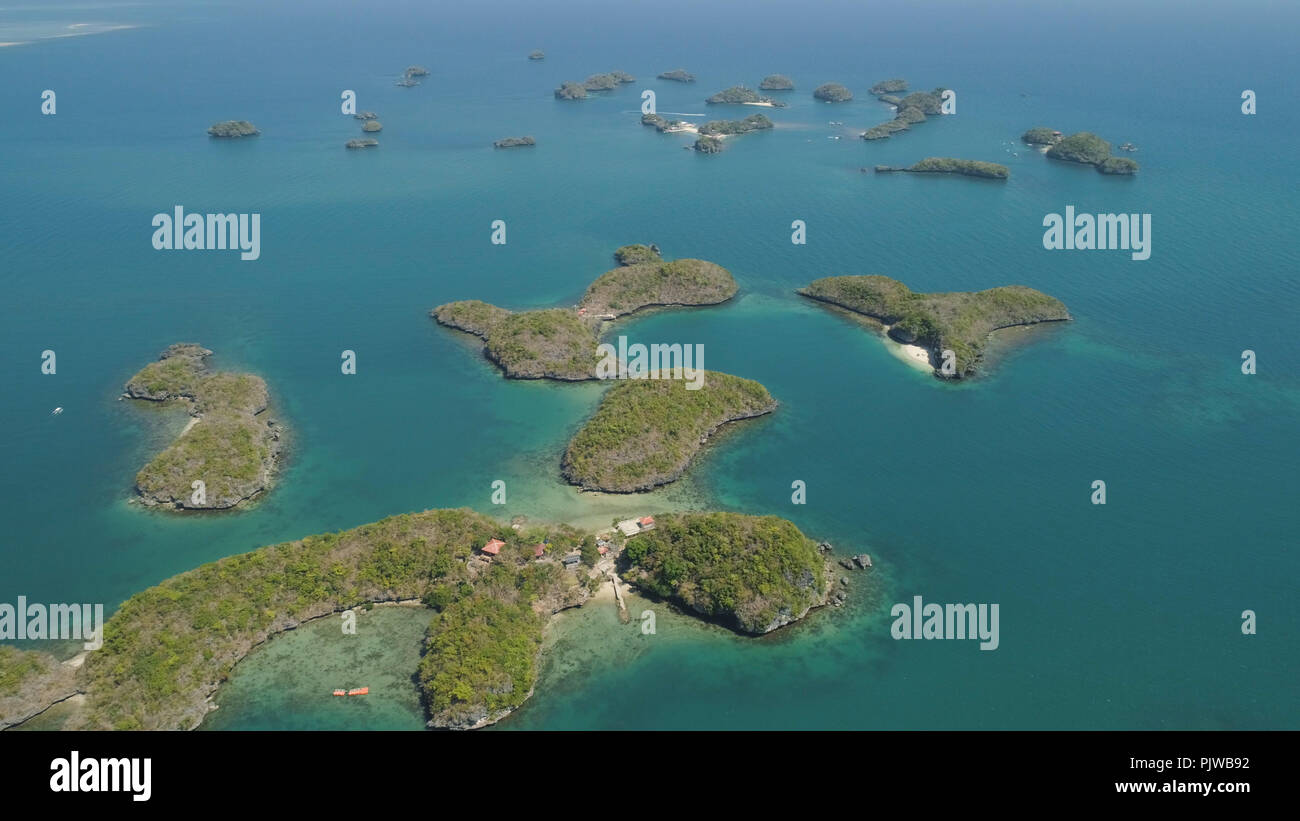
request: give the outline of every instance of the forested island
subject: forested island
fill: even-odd
[[[900,78],[881,82],[872,87],[872,93],[877,95],[882,102],[895,106],[897,114],[893,120],[870,128],[861,135],[862,139],[869,141],[888,138],[899,132],[909,130],[912,125],[925,121],[928,115],[937,115],[942,113],[943,93],[945,88],[939,87],[930,92],[914,92],[903,97],[897,97],[894,92],[900,92],[906,89],[908,83]]]
[[[1046,157],[1064,161],[1093,165],[1100,173],[1116,175],[1133,175],[1139,170],[1139,163],[1129,158],[1112,156],[1109,142],[1090,132],[1079,132],[1065,137],[1060,131],[1042,127],[1028,129],[1020,139],[1027,144],[1045,150]]]
[[[553,95],[558,99],[569,100],[585,98],[589,92],[612,90],[620,85],[635,82],[635,77],[625,72],[619,71],[592,75],[581,83],[566,82],[556,89]]]
[[[145,367],[128,381],[124,396],[132,399],[184,405],[192,419],[180,436],[136,475],[135,486],[141,500],[146,505],[191,510],[223,510],[233,508],[268,489],[281,449],[281,425],[260,415],[268,406],[268,391],[262,378],[250,374],[209,371],[205,361],[213,352],[189,342],[171,345],[157,361]]]
[[[731,298],[737,291],[734,279],[726,269],[706,261],[693,259],[664,261],[653,246],[626,246],[616,251],[616,258],[639,260],[630,264],[624,263],[594,280],[575,309],[560,308],[514,312],[476,300],[449,303],[436,307],[430,314],[440,324],[483,337],[485,356],[499,366],[508,378],[547,378],[565,381],[596,379],[598,331],[603,322],[652,306],[696,306],[717,304]]]
[[[878,173],[898,172],[951,174],[984,178],[999,179],[1009,179],[1009,169],[1005,166],[997,163],[949,158],[930,157],[907,167],[880,165],[874,166],[874,171]]]
[[[851,91],[846,87],[838,83],[827,83],[816,88],[813,92],[813,96],[817,99],[829,102],[842,102],[851,100],[853,96]]]
[[[794,524],[780,517],[717,513],[659,515],[653,530],[631,539],[619,558],[619,568],[625,579],[656,595],[674,601],[704,617],[715,620],[745,635],[765,634],[800,619],[813,608],[827,604],[833,582],[832,567],[813,540],[804,535]]]
[[[936,377],[958,379],[974,375],[979,367],[989,336],[993,331],[1008,327],[1072,319],[1065,305],[1055,298],[1026,286],[1004,286],[976,292],[914,293],[903,283],[883,275],[829,277],[817,280],[797,292],[812,299],[832,304],[883,322],[889,336],[900,343],[924,347]],[[945,350],[953,352],[954,360],[951,374],[943,370]]]
[[[103,647],[87,654],[81,667],[59,663],[49,654],[0,646],[0,728],[17,723],[74,694],[81,694],[64,725],[66,729],[153,730],[195,729],[216,706],[211,702],[237,665],[255,647],[308,621],[375,605],[400,603],[429,608],[431,620],[416,675],[430,728],[474,729],[499,721],[531,697],[539,671],[543,629],[555,612],[586,603],[615,565],[608,559],[597,567],[596,536],[562,524],[508,525],[466,509],[438,509],[395,516],[347,530],[283,542],[219,560],[179,574],[130,597],[104,624]],[[610,536],[619,566],[632,583],[745,634],[761,634],[792,622],[827,601],[831,584],[826,551],[784,519],[727,513],[662,514],[656,525],[626,539]],[[587,558],[571,568],[558,559],[579,554]]]
[[[494,141],[494,148],[504,148],[534,146],[536,142],[533,136],[518,136],[516,137],[509,137]]]
[[[703,136],[725,136],[745,134],[754,131],[772,129],[774,125],[771,120],[762,114],[755,114],[740,120],[716,120],[703,123],[698,129],[699,134]]]
[[[755,381],[711,371],[697,375],[702,382],[691,390],[689,378],[633,378],[618,381],[605,395],[595,413],[571,440],[563,457],[562,472],[566,480],[587,490],[622,493],[641,492],[676,480],[682,475],[709,437],[724,424],[764,415],[775,410],[777,403],[763,386]]]
[[[666,71],[658,75],[659,79],[667,80],[684,83],[693,83],[696,79],[694,75],[684,69],[677,69]]]
[[[207,132],[210,136],[220,138],[235,138],[259,135],[260,131],[250,122],[245,120],[230,120],[217,123],[209,127]]]
[[[777,74],[767,75],[761,82],[758,89],[772,91],[785,91],[794,90],[795,86],[792,80],[788,76]]]
[[[785,107],[786,104],[776,101],[771,98],[759,95],[756,91],[742,86],[733,86],[707,98],[705,102],[709,104],[740,104],[759,105],[771,107]]]

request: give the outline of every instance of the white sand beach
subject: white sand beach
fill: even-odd
[[[925,347],[898,342],[888,335],[891,326],[883,326],[883,338],[891,353],[919,370],[932,372],[934,368],[930,360],[930,353]]]

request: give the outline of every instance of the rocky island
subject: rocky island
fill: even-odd
[[[438,323],[484,338],[484,355],[500,367],[508,378],[579,381],[597,378],[599,331],[602,323],[653,306],[697,306],[717,304],[733,297],[737,289],[731,274],[716,264],[696,259],[663,260],[652,246],[625,246],[619,250],[622,259],[638,259],[607,272],[593,282],[575,309],[559,308],[513,312],[475,299],[440,305],[430,313]]]
[[[949,158],[939,158],[931,157],[918,162],[908,167],[899,167],[880,165],[873,167],[876,173],[897,172],[951,174],[994,179],[1009,179],[1009,169],[1005,166],[997,163]]]
[[[761,96],[756,92],[743,86],[734,86],[715,94],[706,99],[706,104],[741,104],[771,107],[785,107],[785,103],[778,102],[770,98]]]
[[[618,531],[605,534],[611,557],[600,559],[595,535],[561,524],[506,525],[468,509],[437,509],[389,517],[366,525],[262,547],[181,573],[128,598],[104,625],[103,646],[85,656],[83,665],[57,663],[49,654],[0,646],[0,728],[21,722],[63,700],[73,704],[63,728],[77,730],[185,730],[200,727],[234,668],[257,646],[313,620],[386,603],[428,608],[431,620],[415,676],[430,728],[473,729],[495,723],[531,697],[540,667],[543,630],[556,612],[588,603],[607,575],[621,571],[649,594],[670,599],[688,611],[750,635],[765,633],[797,620],[830,598],[829,544],[816,544],[785,519],[726,513],[667,514],[625,539]],[[559,561],[581,555],[580,564]]]
[[[346,149],[360,149],[372,147],[377,147],[379,144],[378,140],[370,138],[348,140],[345,144]]]
[[[833,568],[814,541],[803,534],[793,523],[775,516],[752,516],[720,512],[664,515],[656,517],[654,529],[629,540],[618,561],[620,571],[628,582],[745,635],[763,635],[804,617],[811,609],[827,604],[833,585]]]
[[[692,83],[696,80],[695,76],[684,69],[677,69],[666,71],[658,75],[659,79],[667,80],[684,83]]]
[[[755,131],[772,129],[774,125],[771,120],[761,114],[754,114],[742,120],[717,120],[704,123],[698,129],[698,133],[703,136],[727,136],[744,134]]]
[[[507,148],[516,147],[533,146],[537,143],[532,136],[521,136],[517,137],[510,137],[494,141],[494,148]]]
[[[1131,175],[1137,173],[1140,165],[1132,159],[1112,156],[1109,142],[1090,132],[1079,132],[1065,137],[1060,131],[1043,127],[1036,127],[1028,130],[1021,137],[1022,141],[1043,151],[1048,158],[1083,164],[1093,165],[1100,173],[1116,175]],[[1124,144],[1131,147],[1131,143]]]
[[[789,91],[795,88],[793,81],[788,76],[777,74],[767,75],[760,83],[759,89],[770,91]]]
[[[595,413],[569,443],[561,463],[564,479],[586,490],[620,493],[645,491],[678,480],[711,435],[722,425],[771,413],[778,405],[761,383],[718,372],[705,372],[695,390],[688,387],[692,380],[679,378],[631,378],[619,381],[605,395]]]
[[[715,136],[700,136],[693,144],[692,149],[698,153],[707,154],[715,154],[720,153],[723,149],[723,143],[721,139]]]
[[[545,59],[545,53],[541,50],[535,50],[529,53],[528,58],[531,61],[540,61]]]
[[[430,75],[429,69],[422,66],[409,66],[403,73],[401,77],[395,84],[402,87],[412,87],[420,84],[420,78]]]
[[[245,120],[230,120],[216,123],[208,128],[207,132],[210,136],[220,138],[235,138],[260,135],[260,131],[250,122]]]
[[[556,99],[565,100],[585,99],[587,96],[587,92],[583,85],[579,83],[565,82],[553,92]]]
[[[853,96],[851,91],[840,83],[827,83],[816,88],[813,92],[813,96],[817,99],[829,102],[843,102],[851,100]]]
[[[362,127],[363,132],[372,133],[381,131],[383,127],[381,123],[376,119],[369,119],[363,122]]]
[[[196,344],[182,343],[170,346],[157,361],[145,367],[126,383],[125,398],[184,405],[192,419],[178,438],[136,475],[135,485],[141,500],[146,505],[191,510],[223,510],[232,508],[268,490],[280,451],[281,425],[261,416],[269,401],[265,382],[257,375],[209,371],[205,362],[212,352]],[[202,481],[202,493],[194,485]]]
[[[829,277],[817,280],[797,293],[882,322],[889,337],[903,344],[919,346],[928,354],[928,361],[936,377],[958,379],[974,375],[979,367],[989,335],[996,330],[1008,327],[1072,319],[1065,305],[1055,298],[1026,286],[1004,286],[976,292],[915,293],[902,283],[883,275]],[[953,368],[951,374],[944,371],[944,353],[953,351]]]

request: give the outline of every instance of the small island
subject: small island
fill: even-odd
[[[894,106],[896,114],[893,120],[870,128],[861,135],[862,139],[869,141],[888,138],[897,133],[909,130],[911,126],[926,121],[928,115],[938,115],[942,113],[943,93],[947,90],[941,86],[930,92],[913,92],[901,98],[883,89],[890,89],[901,92],[906,89],[906,81],[899,79],[884,81],[873,86],[872,93],[877,93],[878,88],[882,91],[877,95],[882,102]]]
[[[792,80],[788,76],[777,74],[767,75],[760,83],[759,89],[769,91],[787,91],[794,90],[795,86]]]
[[[834,305],[879,321],[890,338],[922,350],[936,377],[958,379],[974,375],[980,365],[989,336],[995,330],[1016,326],[1072,319],[1065,305],[1051,296],[1024,286],[1004,286],[976,292],[914,293],[903,283],[884,275],[830,277],[817,280],[797,292],[809,298]],[[945,350],[954,352],[954,371],[944,374],[943,363]]]
[[[381,131],[383,127],[381,123],[376,119],[369,119],[363,122],[362,127],[363,132],[372,133]]]
[[[734,86],[715,94],[706,99],[706,104],[741,104],[771,107],[785,107],[785,103],[777,102],[770,98],[761,96],[756,92],[743,86]]]
[[[216,123],[208,128],[207,132],[210,136],[218,138],[236,138],[259,135],[260,131],[250,122],[245,120],[231,120]]]
[[[726,136],[737,135],[774,128],[772,121],[762,114],[754,114],[742,120],[717,120],[707,122],[698,127],[698,133],[703,136]]]
[[[494,141],[494,148],[507,148],[516,147],[533,146],[537,143],[532,136],[520,136],[516,137],[510,137]]]
[[[869,93],[876,96],[891,95],[906,92],[908,88],[908,82],[901,78],[894,78],[877,83],[869,89]]]
[[[817,543],[803,534],[793,523],[775,516],[752,516],[733,513],[715,512],[662,515],[655,517],[654,528],[629,540],[617,563],[626,581],[745,635],[763,635],[800,619],[812,609],[829,603],[834,578],[833,565],[825,558]]]
[[[346,149],[361,149],[373,147],[377,147],[379,144],[378,140],[371,138],[363,138],[361,139],[354,139],[348,140],[345,144]]]
[[[545,59],[545,53],[541,50],[534,50],[528,54],[528,59],[531,61],[540,61]]]
[[[719,304],[731,298],[738,291],[734,280],[727,270],[707,261],[694,259],[662,260],[655,246],[625,246],[617,251],[621,265],[594,280],[575,309],[558,308],[513,312],[476,299],[439,305],[430,314],[439,324],[482,337],[485,357],[501,368],[507,378],[576,381],[596,379],[600,358],[598,333],[602,323],[651,307],[681,307]]]
[[[354,118],[360,120],[372,120],[377,119],[377,113],[370,111],[362,111],[354,115]]]
[[[1138,163],[1129,158],[1111,156],[1111,143],[1090,132],[1079,132],[1065,137],[1060,131],[1042,127],[1028,129],[1021,137],[1022,142],[1037,148],[1052,159],[1094,166],[1100,173],[1115,175],[1134,175],[1139,169]],[[1123,150],[1137,150],[1129,143],[1125,143],[1131,148]]]
[[[996,163],[950,158],[931,157],[918,162],[908,167],[898,167],[883,165],[875,166],[874,171],[878,173],[896,172],[950,174],[993,179],[1009,179],[1009,170],[1006,166]]]
[[[707,154],[716,154],[722,152],[723,148],[723,143],[721,139],[715,136],[700,136],[693,144],[692,149],[698,153]]]
[[[401,77],[395,84],[401,87],[413,87],[420,84],[420,78],[430,75],[429,70],[422,66],[409,66],[403,73]]]
[[[853,96],[852,92],[846,87],[838,83],[827,83],[816,88],[813,92],[813,96],[817,99],[829,102],[843,102],[851,100]]]
[[[658,75],[658,78],[683,83],[693,83],[697,80],[694,75],[684,69],[677,69],[666,71]]]
[[[128,381],[124,396],[131,399],[184,405],[192,419],[176,440],[138,473],[134,484],[144,505],[189,510],[228,510],[268,490],[281,449],[281,425],[261,416],[270,402],[265,382],[254,374],[211,372],[205,362],[212,352],[189,342],[171,345],[157,361],[145,367]],[[202,495],[194,485],[202,481]]]
[[[771,413],[778,405],[765,388],[755,381],[709,370],[695,377],[703,380],[694,390],[689,388],[693,380],[650,374],[649,378],[631,378],[618,381],[605,395],[595,413],[570,442],[562,460],[562,474],[567,481],[589,491],[628,493],[644,491],[678,480],[715,430],[726,424]]]
[[[565,82],[554,91],[555,98],[562,100],[570,100],[585,99],[587,96],[587,92],[583,85],[578,83]]]
[[[682,120],[668,120],[655,113],[642,114],[641,123],[647,126],[651,126],[661,133],[675,133],[679,132],[698,133],[697,127]]]

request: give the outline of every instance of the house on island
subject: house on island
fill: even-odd
[[[545,549],[546,545],[543,543],[539,543],[534,546],[534,557],[539,560],[544,557]]]
[[[581,553],[572,553],[563,557],[562,561],[564,568],[574,568],[581,560]]]
[[[644,516],[644,517],[629,519],[618,522],[616,526],[624,535],[629,537],[653,528],[655,523],[652,516]]]
[[[505,542],[496,538],[492,538],[481,548],[481,552],[486,555],[495,557],[500,553],[500,549],[505,546]]]

